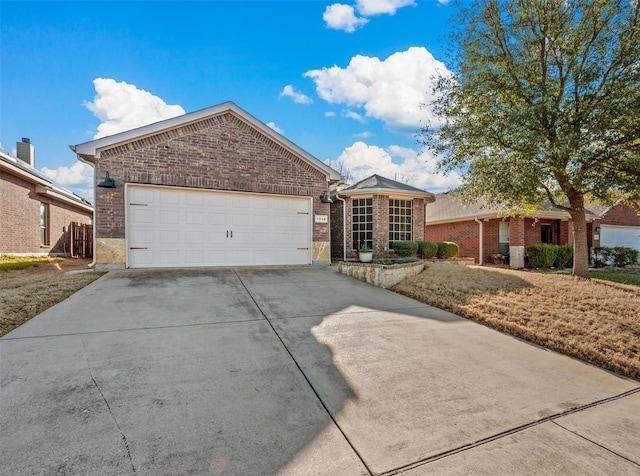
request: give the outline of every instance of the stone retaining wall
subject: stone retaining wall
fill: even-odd
[[[419,274],[424,268],[424,261],[416,261],[416,262],[388,265],[354,262],[339,262],[338,271],[342,273],[373,285],[387,289],[407,278]]]

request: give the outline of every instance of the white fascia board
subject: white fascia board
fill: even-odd
[[[166,130],[173,129],[187,125],[215,115],[231,112],[248,122],[278,143],[302,158],[316,168],[325,172],[329,181],[336,181],[340,179],[339,173],[286,138],[229,100],[228,102],[137,128],[70,147],[76,154],[91,162],[95,163],[95,159],[100,157],[100,150],[113,147],[159,133]]]
[[[94,210],[90,203],[85,203],[80,201],[76,199],[72,196],[67,195],[63,190],[59,190],[38,184],[36,186],[36,193],[47,196],[74,206],[74,207],[82,209],[89,212],[93,213]]]

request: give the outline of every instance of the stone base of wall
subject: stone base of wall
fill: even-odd
[[[389,265],[375,264],[355,262],[340,262],[338,266],[338,271],[342,273],[373,285],[387,289],[407,278],[419,274],[424,268],[424,261],[415,261],[417,262]]]
[[[98,238],[96,241],[96,270],[125,269],[125,239],[118,239]]]
[[[313,242],[312,256],[312,260],[313,264],[329,264],[331,260],[331,251],[330,242],[318,241]]]

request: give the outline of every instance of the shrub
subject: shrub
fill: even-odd
[[[403,257],[407,257],[411,256],[414,257],[417,255],[418,247],[418,243],[415,241],[393,241],[393,249],[397,256]]]
[[[574,255],[573,245],[561,245],[557,247],[557,254],[554,266],[558,268],[567,268],[572,266],[573,262],[573,253]]]
[[[418,254],[421,258],[426,259],[434,257],[437,253],[438,249],[438,245],[436,243],[428,241],[418,241]]]
[[[593,256],[592,261],[594,266],[599,267],[610,265],[623,268],[637,263],[640,255],[640,252],[634,249],[625,247],[595,247],[592,251]]]
[[[547,244],[539,244],[537,245],[533,245],[526,248],[529,264],[531,267],[538,268],[549,268],[554,266],[558,253],[558,246]]]
[[[458,255],[459,251],[459,247],[456,243],[450,242],[437,242],[438,250],[436,256],[441,259],[448,259],[453,258]]]

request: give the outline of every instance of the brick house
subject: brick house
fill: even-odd
[[[80,160],[93,164],[97,181],[95,199],[96,266],[103,269],[119,268],[307,264],[330,261],[329,201],[327,196],[330,185],[340,179],[338,173],[233,103],[227,102],[219,105],[71,147]]]
[[[497,255],[509,256],[511,267],[520,268],[524,266],[525,248],[531,245],[543,243],[560,245],[573,243],[571,221],[568,212],[548,206],[537,211],[535,215],[511,216],[505,208],[489,205],[479,201],[469,204],[463,204],[451,193],[436,194],[436,200],[427,209],[425,237],[430,241],[452,241],[460,246],[460,257],[473,259],[480,264],[492,262],[492,256]],[[593,222],[597,217],[594,212],[587,211],[588,248],[594,247]]]
[[[72,192],[56,185],[35,168],[35,148],[26,137],[17,143],[17,158],[0,150],[0,209],[2,213],[0,224],[0,254],[65,256],[71,254],[72,250],[70,227],[72,222],[90,224],[93,216],[93,207],[90,203]]]
[[[423,190],[377,175],[373,175],[349,187],[333,190],[331,194],[331,250],[332,258],[336,260],[357,259],[360,246],[365,243],[372,251],[374,258],[393,257],[393,242],[401,240],[424,240],[425,206],[434,201],[434,195]]]

